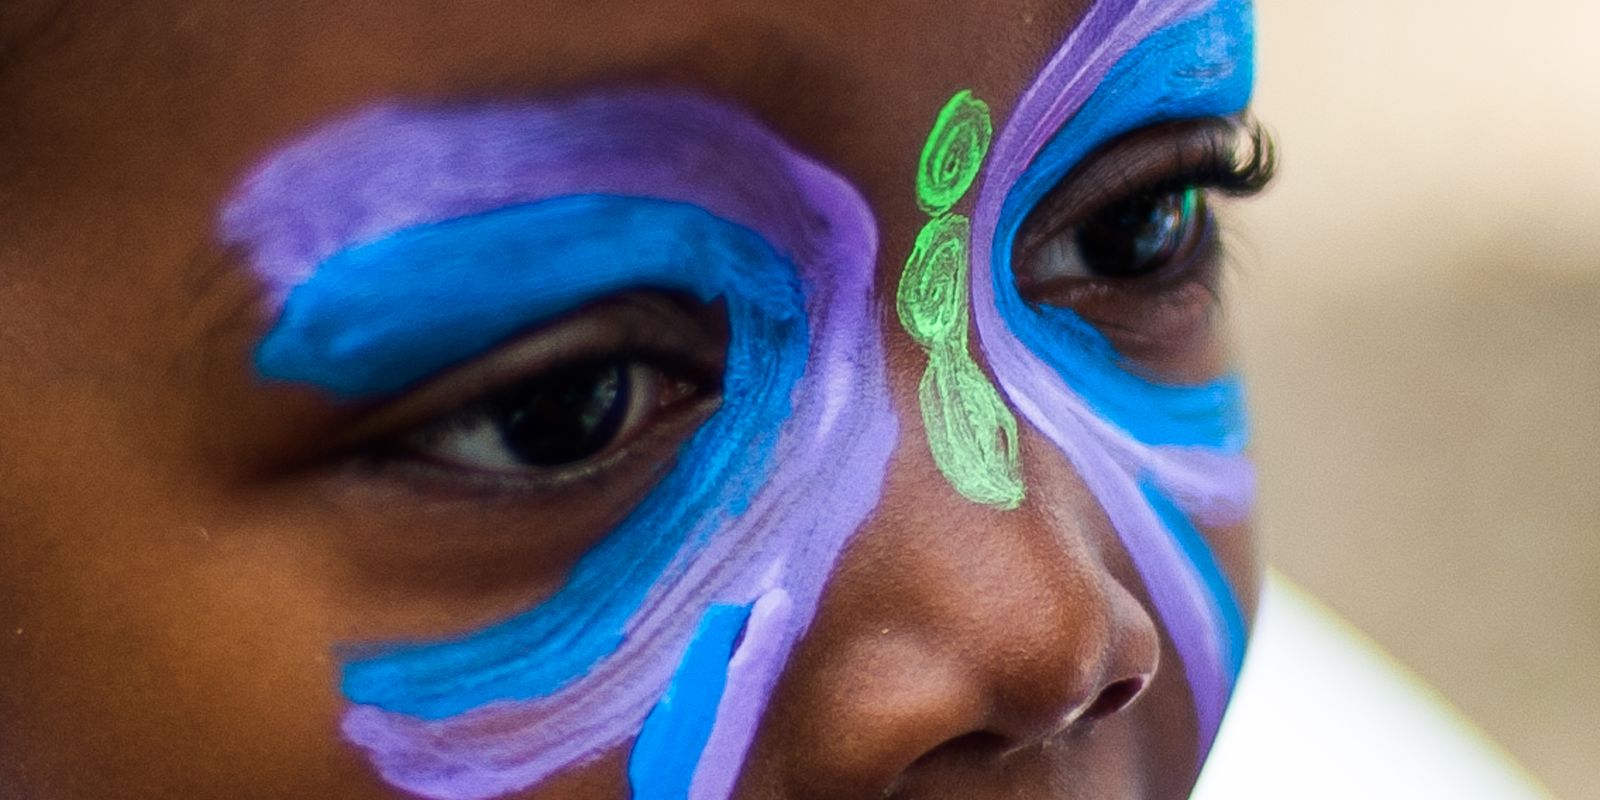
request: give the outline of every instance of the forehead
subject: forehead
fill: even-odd
[[[82,250],[59,255],[78,264],[126,263],[143,278],[218,259],[204,252],[216,246],[216,215],[236,181],[275,148],[310,129],[380,101],[454,102],[529,98],[605,84],[687,85],[741,106],[799,149],[836,169],[857,185],[879,216],[886,248],[904,248],[918,223],[910,179],[933,112],[956,89],[971,88],[1003,112],[1083,12],[1087,0],[841,2],[828,0],[750,3],[736,0],[587,2],[500,0],[455,6],[409,0],[308,3],[166,2],[39,4],[27,8],[26,40],[0,75],[0,112],[18,124],[0,132],[0,158],[19,163],[13,197],[50,200],[18,207],[34,234],[12,234],[58,251],[66,238]],[[119,226],[115,236],[86,239],[78,232],[85,217]],[[103,269],[79,277],[100,281]]]
[[[77,4],[26,14],[3,82],[6,102],[36,110],[40,128],[60,114],[72,119],[52,132],[91,137],[111,119],[152,146],[183,142],[217,157],[230,150],[252,150],[376,97],[419,99],[525,96],[595,83],[642,82],[688,83],[736,99],[801,144],[861,164],[839,140],[859,140],[862,130],[908,123],[908,143],[925,129],[926,108],[963,86],[998,100],[1013,94],[1081,12],[1082,0],[1017,0],[1013,2],[882,2],[863,4],[817,0],[753,3],[724,0],[589,3],[500,1],[448,7],[417,1],[223,4],[166,0],[129,7],[114,3]]]

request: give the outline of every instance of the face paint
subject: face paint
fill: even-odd
[[[1030,306],[1019,296],[1012,270],[1012,241],[1029,210],[1085,156],[1117,135],[1166,120],[1234,114],[1247,107],[1252,81],[1252,18],[1246,0],[1100,0],[1027,90],[998,139],[974,211],[972,267],[973,314],[981,346],[1005,396],[1024,417],[1064,452],[1103,507],[1121,538],[1179,652],[1195,700],[1202,756],[1209,748],[1242,661],[1245,626],[1235,594],[1194,525],[1233,525],[1245,521],[1253,493],[1253,470],[1241,454],[1246,433],[1240,384],[1233,376],[1200,386],[1160,386],[1133,373],[1100,333],[1070,310]]]
[[[722,406],[685,444],[673,469],[623,523],[576,564],[559,592],[536,607],[488,628],[440,642],[385,647],[345,664],[344,689],[352,703],[343,728],[393,785],[430,798],[486,798],[516,791],[638,737],[630,770],[637,795],[719,798],[729,793],[778,674],[814,615],[823,585],[844,546],[876,503],[896,429],[884,381],[882,347],[870,296],[876,232],[861,196],[840,178],[794,152],[754,120],[726,106],[683,92],[597,94],[560,103],[451,109],[379,108],[329,126],[279,151],[247,180],[223,214],[224,238],[244,248],[284,309],[255,355],[264,376],[318,386],[342,398],[398,391],[580,304],[627,289],[671,289],[726,303],[730,336]]]
[[[919,206],[931,216],[938,217],[949,211],[965,194],[980,172],[992,140],[993,131],[988,105],[964,90],[953,96],[940,111],[923,150],[917,173],[917,187]]]
[[[516,791],[637,737],[629,772],[639,796],[728,797],[779,672],[815,614],[823,585],[844,547],[876,503],[896,430],[884,381],[882,346],[870,295],[877,232],[858,192],[739,112],[688,93],[601,93],[565,102],[452,109],[379,108],[318,131],[272,156],[242,187],[224,213],[224,238],[245,250],[284,311],[255,356],[265,376],[317,385],[342,398],[400,390],[561,312],[621,288],[672,288],[728,304],[731,332],[724,406],[686,445],[675,468],[615,532],[581,560],[557,596],[496,626],[437,643],[391,647],[346,664],[346,734],[396,787],[433,798],[488,798]],[[1252,492],[1237,385],[1231,378],[1201,387],[1156,386],[1133,375],[1094,329],[1070,313],[1031,310],[1015,293],[1009,246],[1024,215],[1073,164],[1112,136],[1159,120],[1240,110],[1249,91],[1249,6],[1235,0],[1101,0],[1025,95],[996,144],[970,223],[951,213],[983,163],[932,145],[920,204],[933,215],[922,256],[952,266],[913,272],[903,322],[943,367],[921,392],[925,421],[993,389],[966,353],[967,290],[962,251],[971,257],[972,322],[1006,399],[1071,459],[1123,538],[1183,659],[1207,746],[1237,670],[1244,629],[1231,590],[1194,526],[1240,522]],[[1015,421],[996,397],[971,440],[984,447],[1015,440]],[[983,389],[943,389],[976,381]]]
[[[963,90],[943,107],[925,146],[917,174],[918,201],[923,210],[935,216],[920,232],[903,271],[897,294],[897,311],[903,327],[928,353],[929,361],[919,385],[919,402],[929,447],[935,462],[952,487],[971,501],[1008,510],[1020,506],[1024,496],[1017,445],[1017,421],[968,351],[968,272],[970,220],[951,211],[978,175],[992,137],[988,106]]]

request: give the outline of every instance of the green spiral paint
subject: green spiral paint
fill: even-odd
[[[1018,435],[1016,420],[987,376],[969,356],[964,341],[957,345],[943,341],[930,351],[930,361],[919,387],[919,398],[925,426],[936,465],[962,495],[975,502],[1004,509],[1016,508],[1025,497],[1020,474],[1020,461],[1015,445]]]
[[[933,216],[939,216],[950,210],[968,190],[979,172],[992,140],[993,128],[987,104],[973,96],[969,90],[963,90],[952,97],[939,113],[924,148],[917,173],[919,203],[924,211]]]
[[[1004,509],[1018,508],[1025,495],[1017,447],[1018,431],[1015,417],[983,371],[972,358],[968,347],[970,220],[949,210],[964,196],[979,173],[993,136],[988,106],[967,91],[956,93],[940,112],[923,151],[917,175],[918,204],[933,217],[919,234],[903,271],[897,294],[897,311],[903,327],[928,353],[930,359],[919,386],[919,401],[928,442],[937,467],[959,493],[975,502]]]
[[[966,216],[948,214],[928,222],[919,234],[903,272],[897,295],[897,311],[907,332],[923,346],[932,349],[938,342],[964,337],[968,319],[966,278],[968,271],[970,224]]]

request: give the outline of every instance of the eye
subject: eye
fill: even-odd
[[[422,608],[436,616],[438,603],[458,603],[466,618],[489,623],[560,585],[564,571],[626,519],[677,466],[680,452],[721,409],[731,327],[724,303],[665,291],[637,289],[602,298],[531,326],[507,340],[392,395],[334,409],[327,422],[313,430],[315,452],[278,469],[285,486],[304,487],[315,513],[329,522],[323,538],[349,566],[354,584],[367,586],[386,605]],[[459,619],[436,617],[453,630]]]
[[[1093,213],[1081,223],[1049,239],[1037,249],[1029,275],[1044,280],[1075,277],[1118,279],[1138,278],[1159,272],[1193,250],[1206,233],[1208,213],[1203,189],[1192,186],[1177,190],[1145,192],[1115,202]]]
[[[1184,383],[1208,380],[1220,371],[1221,347],[1211,325],[1218,299],[1223,252],[1210,200],[1220,194],[1245,196],[1263,189],[1273,175],[1274,148],[1264,129],[1248,120],[1211,118],[1162,124],[1135,132],[1104,146],[1062,179],[1033,209],[1018,230],[1012,264],[1019,294],[1044,316],[1065,309],[1098,329],[1118,352],[1161,379]]]
[[[659,413],[667,411],[695,393],[695,387],[685,381],[672,379],[660,369],[638,361],[617,359],[560,367],[510,387],[407,437],[405,448],[421,457],[438,463],[488,472],[515,472],[559,469],[587,462],[622,447]]]
[[[1206,196],[1215,192],[1237,195],[1255,194],[1270,181],[1275,164],[1274,147],[1261,125],[1238,119],[1205,119],[1159,125],[1130,134],[1101,149],[1059,182],[1027,217],[1018,234],[1018,254],[1014,260],[1019,288],[1033,300],[1049,303],[1051,292],[1062,281],[1100,279],[1108,283],[1153,277],[1211,255],[1205,245],[1213,226]]]
[[[646,481],[670,459],[671,449],[719,404],[728,330],[721,308],[666,294],[640,293],[596,302],[532,331],[396,399],[356,427],[349,446],[369,469],[395,470],[443,488],[486,478],[505,489],[555,487],[572,478],[606,472],[626,483]]]

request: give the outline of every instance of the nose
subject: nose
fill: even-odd
[[[793,660],[770,709],[758,749],[773,755],[778,773],[751,777],[763,785],[754,796],[838,798],[882,797],[926,772],[946,778],[970,765],[979,771],[1029,749],[1049,744],[1127,708],[1153,679],[1160,655],[1155,622],[1112,571],[1114,538],[1097,505],[1074,473],[1043,439],[1024,430],[1022,448],[1030,498],[1018,510],[1002,511],[965,501],[945,482],[922,447],[903,445],[890,474],[880,508],[837,568],[817,620]]]

